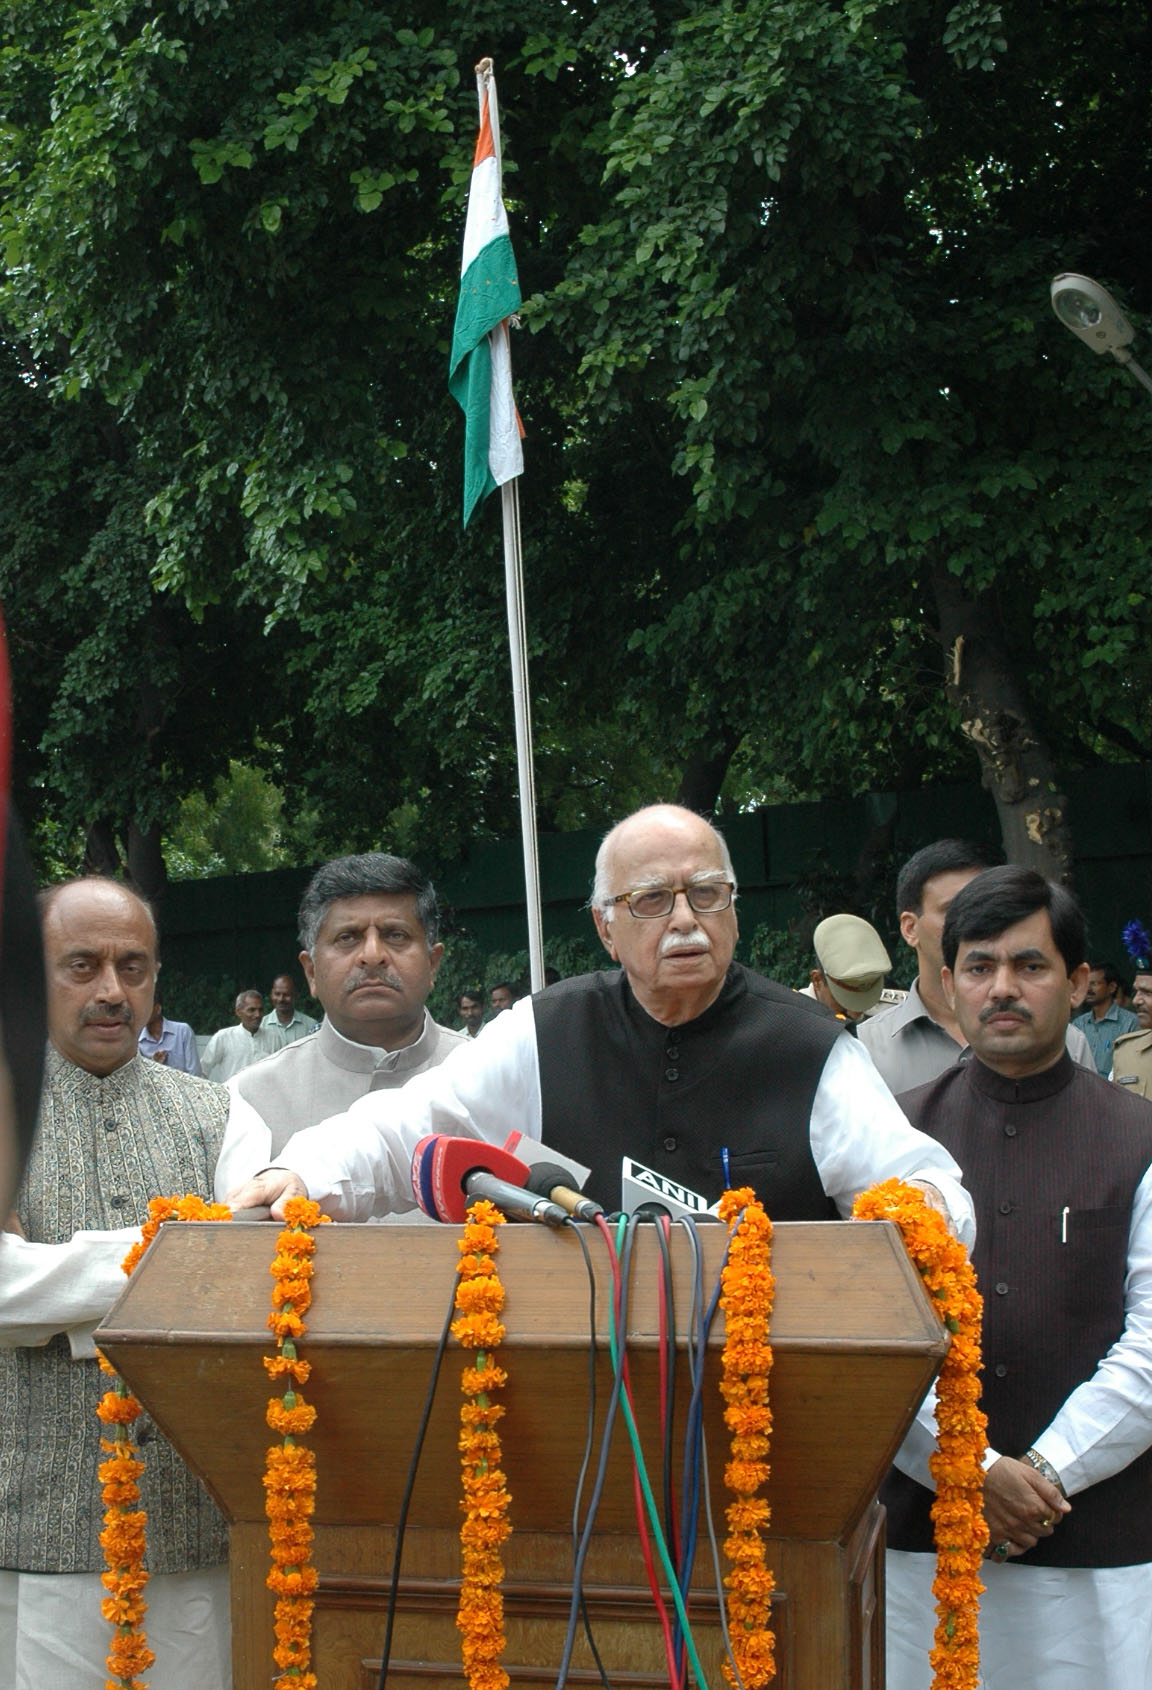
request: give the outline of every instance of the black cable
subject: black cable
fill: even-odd
[[[702,1255],[694,1221],[689,1217],[681,1217],[681,1223],[692,1237],[695,1259],[694,1308],[697,1312],[695,1350],[690,1356],[690,1372],[693,1388],[686,1419],[684,1472],[685,1478],[681,1558],[678,1570],[682,1589],[686,1586],[695,1557],[699,1522],[700,1494],[700,1471],[703,1459],[703,1392],[707,1354],[707,1339],[718,1308],[722,1292],[722,1273],[728,1258],[727,1244],[713,1291],[706,1307],[703,1298]]]
[[[705,1338],[700,1321],[703,1305],[702,1251],[697,1226],[690,1216],[682,1216],[677,1220],[687,1237],[692,1258],[692,1287],[686,1331],[686,1361],[691,1389],[686,1417],[684,1452],[681,1471],[680,1542],[677,1569],[681,1589],[686,1605],[690,1568],[686,1554],[686,1545],[692,1535],[693,1487],[689,1484],[695,1472],[698,1452],[693,1434],[694,1408],[702,1380]],[[679,1681],[685,1683],[685,1643],[677,1616],[674,1638]]]
[[[588,1405],[584,1451],[573,1500],[572,1523],[573,1552],[575,1557],[579,1539],[579,1513],[584,1484],[591,1459],[594,1435],[596,1399],[596,1281],[590,1254],[583,1235],[585,1229],[570,1218],[567,1223],[574,1233],[582,1251],[589,1285],[589,1360]],[[594,1639],[585,1595],[582,1587],[580,1593],[580,1609],[586,1641],[605,1690],[613,1690]]]
[[[448,1309],[435,1353],[424,1407],[416,1438],[396,1527],[396,1538],[380,1670],[376,1690],[385,1690],[389,1666],[398,1596],[399,1580],[406,1524],[423,1447],[430,1419],[440,1372],[455,1312],[457,1277],[454,1272]]]
[[[575,1639],[576,1622],[583,1593],[582,1585],[584,1564],[591,1544],[595,1518],[604,1489],[612,1434],[618,1412],[623,1380],[627,1307],[627,1281],[624,1264],[630,1260],[630,1241],[634,1227],[634,1218],[629,1224],[629,1231],[625,1241],[625,1254],[620,1263],[620,1298],[616,1314],[617,1354],[612,1390],[607,1408],[596,1475],[588,1513],[581,1532],[573,1569],[573,1587],[568,1622],[555,1690],[562,1690],[567,1681]],[[606,1241],[612,1249],[610,1234]]]

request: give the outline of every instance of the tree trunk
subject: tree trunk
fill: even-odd
[[[127,845],[126,880],[139,894],[155,906],[161,902],[167,885],[166,867],[161,844],[161,828],[158,822],[143,830],[135,823],[129,824]]]
[[[1049,749],[1034,726],[1024,684],[1006,642],[997,606],[990,591],[970,597],[942,563],[931,569],[949,699],[961,711],[961,729],[978,754],[984,787],[993,795],[1000,821],[1003,847],[1008,862],[1036,869],[1047,877],[1066,884],[1071,878],[1071,837],[1066,818],[1067,800],[1059,785]]]
[[[713,740],[699,745],[686,757],[682,767],[680,781],[674,802],[699,814],[711,814],[715,809],[729,764],[742,736],[738,734],[727,733],[719,741]]]
[[[84,857],[82,867],[82,874],[118,878],[122,865],[113,822],[106,816],[91,824],[86,833]]]

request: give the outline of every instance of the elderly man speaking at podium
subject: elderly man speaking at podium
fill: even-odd
[[[360,1219],[412,1208],[411,1153],[422,1137],[443,1132],[501,1142],[515,1128],[593,1167],[585,1191],[609,1209],[619,1206],[622,1158],[635,1157],[657,1173],[712,1200],[729,1184],[753,1186],[776,1220],[846,1217],[858,1192],[883,1178],[899,1177],[920,1183],[968,1242],[973,1236],[972,1208],[949,1153],[909,1125],[864,1052],[822,1007],[734,963],[736,879],[724,839],[700,817],[673,805],[641,809],[609,832],[598,853],[592,911],[599,938],[621,969],[572,978],[517,1004],[441,1065],[392,1093],[370,1094],[340,1115],[290,1138],[277,1162],[234,1194],[237,1204],[271,1203],[277,1215],[285,1198],[305,1190],[338,1219]]]

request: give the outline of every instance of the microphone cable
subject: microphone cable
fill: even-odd
[[[583,1489],[592,1457],[597,1396],[596,1373],[597,1352],[596,1329],[596,1281],[590,1253],[581,1227],[570,1217],[566,1225],[574,1232],[582,1252],[589,1288],[589,1354],[588,1409],[583,1456],[573,1499],[572,1520],[572,1534],[574,1563],[579,1540],[579,1518]],[[594,1638],[585,1593],[580,1589],[580,1609],[586,1642],[605,1690],[613,1690]]]
[[[652,1520],[657,1536],[658,1551],[667,1566],[667,1557],[661,1548],[663,1540],[658,1511],[648,1483],[646,1468],[638,1446],[627,1349],[627,1322],[610,1320],[610,1341],[614,1364],[620,1368],[623,1380],[622,1406],[632,1448],[633,1489],[637,1534],[650,1593],[662,1633],[670,1684],[674,1683],[675,1648],[672,1628],[660,1584],[647,1523],[646,1509],[650,1506]],[[640,1217],[639,1211],[620,1221],[617,1236],[627,1225],[620,1271],[625,1283],[631,1286],[631,1258]],[[663,1321],[663,1296],[658,1295],[658,1308]],[[659,1216],[653,1218],[653,1224],[659,1229]]]
[[[744,1683],[733,1653],[728,1623],[726,1592],[718,1542],[712,1508],[706,1440],[702,1431],[702,1445],[703,1457],[701,1465],[704,1511],[710,1550],[714,1581],[718,1599],[719,1620],[727,1663],[731,1671],[735,1690],[745,1690]]]
[[[699,1685],[705,1685],[707,1680],[700,1664],[677,1573],[670,1559],[660,1522],[659,1512],[649,1481],[634,1417],[628,1395],[624,1392],[619,1399],[632,1446],[637,1483],[642,1491],[652,1525],[652,1533],[669,1585],[691,1663]],[[614,1364],[621,1376],[626,1363],[624,1342],[617,1346],[615,1322],[610,1324],[610,1344]],[[630,1262],[631,1245],[638,1219],[634,1216],[627,1222],[628,1232],[625,1242],[625,1254],[621,1264],[622,1272]],[[671,1634],[669,1626],[668,1635],[670,1680],[675,1681],[674,1656],[671,1650]],[[626,1323],[622,1315],[619,1327],[620,1333],[626,1338]],[[660,1614],[666,1626],[667,1619],[660,1602]],[[626,1224],[622,1218],[621,1229]]]
[[[733,1652],[729,1627],[725,1584],[712,1506],[708,1452],[701,1414],[699,1418],[699,1471],[703,1492],[703,1505],[715,1586],[717,1592],[719,1621],[726,1656],[735,1690],[745,1690],[744,1683]],[[706,1318],[700,1325],[700,1347],[697,1352],[701,1384],[703,1379],[704,1343],[722,1293],[722,1272],[729,1256],[726,1248]],[[686,1217],[682,1223],[691,1238],[696,1260],[696,1284],[693,1292],[703,1304],[702,1258],[698,1233],[694,1222]]]
[[[399,1589],[399,1580],[407,1518],[414,1490],[415,1482],[434,1402],[436,1391],[455,1311],[457,1276],[454,1270],[452,1280],[448,1308],[435,1353],[423,1410],[416,1436],[396,1526],[396,1538],[388,1598],[385,1633],[379,1674],[377,1680],[377,1690],[386,1690]]]
[[[664,1529],[673,1559],[679,1560],[679,1536],[676,1503],[672,1479],[672,1453],[675,1406],[676,1334],[674,1297],[670,1251],[671,1219],[666,1215],[657,1217],[654,1229],[660,1257],[658,1271],[660,1421],[662,1434]]]
[[[606,1411],[596,1472],[586,1517],[580,1532],[574,1559],[572,1589],[567,1626],[554,1690],[562,1690],[566,1684],[575,1642],[577,1619],[583,1599],[583,1571],[591,1543],[594,1523],[605,1484],[612,1432],[618,1410],[622,1386],[621,1374],[616,1370]],[[613,1302],[619,1298],[626,1308],[626,1295],[621,1284],[620,1266],[611,1232],[602,1216],[598,1216],[595,1223],[605,1240],[614,1290]]]
[[[704,1363],[704,1348],[706,1337],[702,1323],[704,1299],[703,1286],[702,1253],[698,1230],[693,1220],[686,1216],[678,1218],[691,1254],[691,1292],[686,1328],[686,1363],[689,1379],[689,1400],[685,1418],[684,1443],[681,1471],[680,1517],[682,1532],[686,1530],[694,1507],[692,1481],[693,1463],[696,1458],[696,1442],[693,1436],[693,1409]],[[687,1592],[691,1574],[691,1560],[686,1561],[683,1535],[677,1550],[677,1569],[682,1590]],[[686,1671],[686,1655],[678,1623],[675,1637],[678,1683],[683,1684]]]
[[[688,1328],[688,1365],[691,1388],[685,1423],[681,1505],[682,1539],[678,1571],[681,1588],[687,1593],[695,1557],[698,1534],[700,1502],[700,1470],[703,1457],[703,1396],[707,1358],[707,1341],[720,1296],[720,1277],[710,1301],[705,1304],[701,1245],[696,1224],[692,1218],[685,1216],[678,1219],[688,1238],[693,1260],[693,1288],[691,1316]],[[684,1648],[678,1637],[678,1658],[683,1669]]]

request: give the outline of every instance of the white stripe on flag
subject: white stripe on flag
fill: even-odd
[[[524,472],[520,422],[514,400],[511,369],[510,342],[507,321],[503,321],[489,336],[491,359],[490,420],[488,463],[493,480],[498,487]]]

